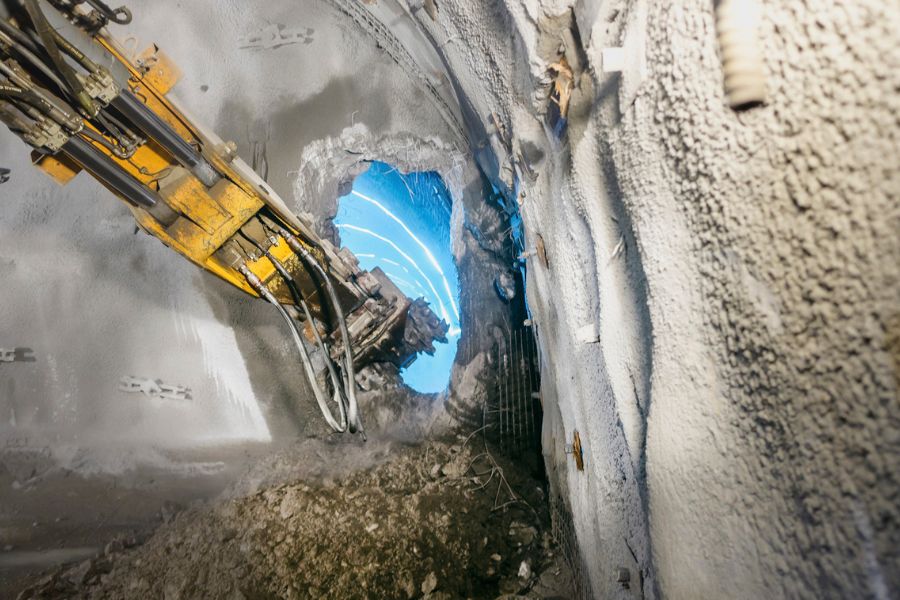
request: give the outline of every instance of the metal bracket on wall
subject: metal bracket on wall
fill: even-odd
[[[538,233],[536,236],[536,252],[539,259],[544,268],[549,269],[549,259],[543,237]]]
[[[166,384],[159,380],[129,376],[125,376],[120,379],[118,390],[129,393],[142,393],[146,396],[152,398],[159,398],[173,400],[192,400],[190,387],[180,386]]]
[[[581,443],[579,431],[575,430],[573,434],[573,440],[571,445],[567,445],[565,450],[566,454],[571,454],[575,460],[576,468],[580,471],[584,471],[584,464],[583,449]]]
[[[11,350],[0,348],[0,363],[27,362],[36,362],[36,358],[34,357],[32,349],[28,348],[15,348]]]

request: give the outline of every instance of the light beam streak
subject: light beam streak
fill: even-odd
[[[338,229],[347,229],[368,235],[380,240],[388,244],[413,266],[425,280],[431,289],[440,307],[442,317],[446,320],[448,324],[451,322],[448,312],[435,287],[427,275],[423,272],[414,259],[404,252],[392,241],[368,229],[347,224],[337,224]]]
[[[457,320],[460,318],[458,309],[453,299],[453,295],[450,290],[448,281],[443,271],[438,262],[428,247],[411,231],[407,225],[379,202],[352,189],[352,194],[367,202],[371,203],[400,225],[405,231],[420,247],[426,255],[432,265],[438,272],[442,279],[447,296]]]

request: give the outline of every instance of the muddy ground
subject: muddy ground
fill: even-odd
[[[489,449],[480,433],[418,444],[390,441],[304,440],[261,461],[216,501],[201,503],[172,516],[144,541],[126,536],[108,544],[100,555],[51,572],[21,593],[20,598],[313,598],[434,599],[519,597],[568,598],[568,576],[551,538],[544,485],[525,459],[513,463]],[[310,469],[310,462],[336,456],[333,465]]]

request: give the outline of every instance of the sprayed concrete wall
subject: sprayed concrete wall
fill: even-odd
[[[568,539],[584,596],[608,598],[889,597],[900,585],[898,510],[898,264],[899,11],[887,1],[762,3],[762,39],[769,101],[741,114],[725,106],[712,2],[522,0],[358,3],[308,2],[300,12],[292,2],[136,6],[136,22],[186,67],[185,100],[267,167],[273,187],[303,208],[325,217],[334,206],[320,194],[352,177],[355,162],[343,150],[416,168],[438,168],[464,202],[454,208],[456,231],[474,223],[483,239],[463,234],[456,247],[471,304],[498,316],[480,260],[498,261],[501,227],[494,214],[478,206],[481,190],[472,160],[508,194],[517,188],[530,246],[545,245],[548,265],[529,257],[527,291],[542,354],[545,453],[562,534]],[[28,174],[23,153],[4,135],[1,156],[14,167],[14,179],[2,187],[3,273],[15,286],[5,291],[2,330],[23,338],[12,343],[71,354],[70,382],[50,395],[47,420],[60,419],[66,390],[96,391],[103,407],[118,401],[99,392],[122,374],[121,357],[158,356],[168,351],[173,296],[203,322],[238,334],[235,342],[194,333],[181,347],[200,364],[205,343],[238,350],[257,402],[296,384],[257,375],[268,357],[280,355],[275,318],[191,270],[97,206],[90,183],[59,191]],[[575,71],[567,134],[557,141],[545,123],[553,64],[563,55]],[[241,50],[239,38],[270,22],[306,32],[311,41],[270,50]],[[84,274],[74,278],[62,262],[46,267],[48,294],[32,289],[27,244],[37,239],[52,257],[64,253]],[[18,379],[10,396],[25,404],[54,384],[45,370]],[[462,368],[455,377],[459,415],[485,387]],[[70,340],[43,323],[79,304]],[[624,48],[624,70],[605,72],[603,48]],[[567,448],[578,430],[584,450],[584,471],[578,470]],[[138,269],[104,257],[126,252],[137,255]],[[183,15],[164,31],[155,26],[160,13]],[[296,179],[292,168],[315,173]]]
[[[746,598],[889,597],[898,588],[898,406],[897,385],[898,287],[898,82],[897,7],[884,2],[763,2],[760,31],[770,101],[764,106],[739,114],[726,107],[712,2],[535,2],[510,0],[496,3],[442,2],[436,19],[421,18],[442,49],[478,115],[500,114],[510,140],[487,139],[499,157],[498,181],[517,168],[522,186],[520,200],[531,245],[541,236],[550,265],[529,259],[528,294],[543,355],[544,450],[564,516],[563,530],[576,538],[584,593],[596,597]],[[563,55],[575,70],[568,134],[557,142],[544,122],[552,64]],[[622,47],[626,58],[621,72],[604,72],[603,48]],[[567,449],[578,430],[584,450],[584,471],[578,471]],[[622,586],[620,568],[629,569],[630,586]]]

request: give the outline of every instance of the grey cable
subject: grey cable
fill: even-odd
[[[276,308],[289,327],[294,341],[300,352],[305,371],[321,413],[328,424],[335,431],[341,433],[347,430],[347,420],[341,405],[342,422],[338,424],[330,410],[323,392],[316,382],[315,373],[307,350],[293,320],[284,308],[259,279],[256,275],[251,272],[245,265],[241,265],[238,269],[256,291]]]
[[[290,329],[295,342],[300,351],[306,373],[312,387],[318,405],[323,416],[330,427],[335,431],[341,433],[347,430],[346,417],[341,403],[338,404],[341,408],[342,421],[341,425],[335,420],[328,406],[323,392],[315,380],[315,372],[312,366],[309,356],[294,322],[285,309],[273,297],[266,299],[275,306],[279,313],[288,325]]]
[[[346,389],[349,401],[349,409],[348,414],[350,431],[364,433],[364,429],[361,422],[355,390],[355,376],[349,332],[340,302],[328,275],[308,250],[298,243],[295,236],[283,228],[280,233],[290,245],[291,239],[296,243],[297,248],[291,247],[295,252],[299,251],[301,258],[315,269],[323,279],[331,301],[338,318],[341,334],[344,342]]]
[[[322,353],[335,393],[335,401],[339,406],[341,413],[341,424],[346,422],[347,401],[343,383],[337,373],[327,345],[320,335],[317,327],[306,302],[287,269],[269,250],[265,248],[254,238],[240,231],[240,235],[249,242],[268,258],[284,281],[288,288],[295,303],[303,309],[305,319],[310,323],[315,340]]]
[[[337,373],[327,345],[320,335],[307,303],[300,293],[285,266],[267,250],[261,250],[264,254],[273,264],[288,287],[295,301],[301,308],[307,321],[310,325],[317,345],[320,349],[335,391],[335,401],[339,406],[341,413],[341,422],[346,423],[346,399],[341,378]],[[255,240],[250,240],[261,249]]]

